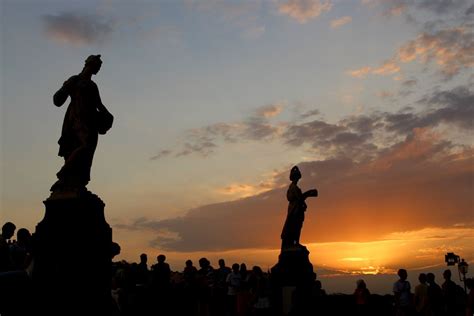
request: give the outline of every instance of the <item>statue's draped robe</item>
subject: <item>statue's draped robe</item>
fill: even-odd
[[[101,102],[98,87],[92,80],[76,75],[68,79],[60,90],[54,95],[70,96],[71,100],[65,115],[63,123],[61,136],[58,142],[60,146],[58,155],[64,157],[65,163],[57,175],[59,180],[65,185],[70,186],[84,186],[90,181],[90,171],[94,154],[97,144],[98,138],[97,121],[97,109]]]
[[[281,238],[284,245],[292,245],[294,242],[299,243],[300,236],[303,223],[304,219],[304,214],[307,207],[303,194],[301,190],[296,183],[291,183],[287,191],[287,200],[289,201],[287,217],[282,231]]]

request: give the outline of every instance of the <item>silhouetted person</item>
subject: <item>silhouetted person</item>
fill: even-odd
[[[369,308],[368,310],[369,304],[370,293],[369,291],[364,280],[361,279],[356,282],[356,288],[353,295],[354,295],[356,305],[357,315],[367,315],[369,312]]]
[[[258,266],[253,266],[251,277],[249,283],[250,291],[252,299],[251,301],[252,307],[252,315],[259,316],[264,316],[269,315],[270,309],[270,300],[269,285],[267,279],[264,275],[262,269]]]
[[[147,254],[143,253],[140,256],[140,262],[137,267],[137,285],[144,286],[148,285],[149,276],[149,272],[147,262]]]
[[[428,299],[429,309],[432,316],[441,316],[444,314],[444,310],[443,295],[441,287],[435,282],[435,275],[432,273],[427,273],[428,293]]]
[[[190,285],[193,284],[195,284],[197,275],[197,268],[193,266],[193,262],[191,260],[187,260],[185,263],[185,267],[183,272],[184,280],[184,281]]]
[[[214,274],[214,270],[210,263],[208,259],[203,257],[199,259],[199,264],[200,268],[198,272],[198,315],[203,316],[208,316],[210,313],[210,309],[211,297],[214,286],[215,277]]]
[[[11,256],[13,263],[13,268],[16,270],[23,270],[27,268],[31,262],[32,258],[31,253],[31,235],[29,231],[25,228],[20,228],[17,232],[17,241],[10,246],[10,250]]]
[[[451,279],[451,271],[448,269],[443,272],[443,276],[445,280],[445,281],[442,285],[442,289],[445,306],[445,313],[448,315],[456,315],[456,304],[457,286]]]
[[[219,259],[218,262],[219,268],[215,270],[215,274],[214,299],[214,308],[215,306],[214,314],[220,315],[224,315],[227,309],[227,285],[226,281],[227,277],[231,272],[231,268],[225,265],[225,259]]]
[[[300,171],[296,165],[290,170],[290,179],[292,182],[287,191],[287,198],[289,202],[287,215],[281,235],[282,243],[282,250],[289,247],[300,246],[299,240],[300,240],[301,231],[304,219],[304,214],[307,207],[305,200],[309,197],[317,197],[318,193],[316,189],[313,189],[303,193],[297,184],[302,176]]]
[[[429,299],[428,292],[427,277],[424,273],[420,273],[418,279],[420,283],[415,287],[414,296],[414,302],[417,315],[422,316],[428,316],[430,315],[429,306]]]
[[[169,264],[165,262],[166,258],[166,256],[162,254],[161,254],[157,256],[157,264],[153,265],[152,269],[153,281],[155,288],[159,290],[164,290],[169,288],[170,284],[171,270]]]
[[[83,190],[90,180],[90,171],[98,139],[98,134],[104,134],[112,125],[113,117],[102,103],[97,85],[91,79],[92,75],[96,75],[102,66],[101,55],[91,55],[86,59],[84,68],[80,74],[70,77],[54,95],[53,100],[55,105],[59,107],[63,105],[69,96],[71,100],[66,112],[63,123],[61,136],[58,142],[60,146],[58,155],[65,158],[65,162],[61,170],[57,173],[58,181],[51,187],[51,191],[56,192],[64,191],[77,193]]]
[[[152,285],[154,290],[154,294],[156,298],[156,307],[167,316],[169,309],[169,301],[171,274],[171,270],[169,264],[165,262],[166,256],[162,254],[157,256],[157,264],[152,266]]]
[[[197,269],[193,264],[192,260],[187,260],[185,263],[185,267],[183,272],[184,284],[184,295],[183,299],[185,304],[184,308],[186,315],[197,315],[197,273],[198,273]]]
[[[239,270],[239,263],[234,263],[232,266],[232,271],[227,277],[226,282],[228,286],[228,293],[227,291],[228,299],[228,306],[229,310],[228,311],[229,315],[234,316],[232,315],[237,315],[237,296],[241,289],[242,281],[242,276]]]
[[[398,271],[399,281],[395,282],[393,287],[395,308],[396,312],[396,316],[404,316],[411,315],[412,309],[411,288],[410,284],[407,280],[408,275],[406,269],[399,269]]]
[[[0,236],[0,272],[8,271],[13,269],[14,264],[11,255],[9,246],[11,243],[10,239],[12,238],[16,230],[16,226],[11,222],[6,222],[2,227],[2,232]]]
[[[247,269],[246,263],[241,263],[240,266],[241,284],[240,290],[237,294],[237,315],[242,316],[248,314],[250,310],[250,297],[249,280],[250,274]]]

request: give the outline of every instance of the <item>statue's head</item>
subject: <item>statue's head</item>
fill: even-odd
[[[301,179],[302,176],[300,171],[298,167],[296,166],[295,166],[291,169],[290,173],[290,177],[289,177],[291,181],[296,181],[300,179]]]
[[[102,64],[101,56],[100,54],[98,55],[90,55],[85,61],[85,68],[89,68],[91,70],[92,74],[96,74],[98,73],[100,69]]]

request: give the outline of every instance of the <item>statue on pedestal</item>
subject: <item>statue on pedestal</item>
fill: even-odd
[[[298,167],[294,166],[290,172],[290,180],[292,181],[287,191],[287,198],[289,202],[286,220],[281,234],[282,244],[282,250],[294,247],[301,247],[299,242],[305,213],[307,206],[305,200],[309,197],[317,197],[319,192],[315,189],[310,190],[303,193],[297,184],[302,176]]]
[[[58,142],[60,146],[58,155],[64,157],[65,161],[64,165],[57,174],[58,181],[51,187],[52,195],[77,194],[86,190],[85,187],[90,180],[90,171],[94,154],[98,140],[98,134],[104,134],[112,127],[113,117],[102,103],[97,85],[90,78],[99,72],[102,64],[101,55],[91,55],[86,59],[84,68],[80,74],[70,77],[54,95],[53,101],[55,105],[59,107],[63,105],[69,96],[71,101],[66,112],[63,123],[61,136]]]
[[[32,290],[34,294],[34,307],[38,315],[68,315],[72,316],[87,315],[110,315],[111,289],[110,277],[112,254],[112,229],[106,221],[104,211],[105,203],[96,195],[86,190],[86,186],[90,180],[90,171],[99,134],[104,134],[112,127],[113,117],[102,103],[97,85],[90,78],[99,72],[102,62],[99,55],[91,55],[86,59],[84,68],[80,74],[70,77],[54,95],[53,101],[56,106],[62,106],[69,96],[71,100],[66,112],[59,141],[59,156],[64,157],[65,163],[57,174],[58,181],[51,187],[51,196],[43,202],[46,208],[44,218],[37,224],[32,239],[32,250],[34,261],[32,268]],[[67,277],[74,270],[74,283]]]

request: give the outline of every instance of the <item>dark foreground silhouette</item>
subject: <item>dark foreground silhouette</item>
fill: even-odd
[[[282,288],[271,272],[264,272],[257,265],[248,270],[245,264],[234,263],[231,268],[227,267],[224,259],[219,260],[217,268],[213,268],[210,261],[201,257],[196,268],[191,260],[187,260],[182,271],[171,271],[164,255],[158,255],[155,264],[148,266],[148,256],[142,253],[139,263],[122,261],[113,262],[109,277],[111,288],[106,311],[102,311],[100,315],[123,316],[142,315],[184,315],[197,316],[240,315],[244,316],[263,315],[371,315],[375,316],[394,315],[422,315],[459,316],[472,315],[474,282],[470,278],[467,282],[469,295],[465,295],[463,290],[451,281],[450,270],[446,270],[443,275],[444,281],[441,286],[436,284],[434,273],[420,274],[419,279],[420,283],[412,289],[406,278],[406,271],[400,268],[398,281],[394,278],[394,295],[372,295],[363,280],[358,280],[353,294],[327,294],[319,280],[315,277],[309,287],[301,288]],[[37,295],[27,272],[32,264],[28,242],[12,242],[8,225],[6,235],[0,239],[1,251],[5,255],[0,263],[2,268],[8,265],[8,269],[0,273],[0,312],[2,316],[31,315],[39,315],[34,305]],[[66,286],[62,290],[67,293],[76,285],[78,272],[70,269],[64,277]],[[67,306],[62,315],[71,315],[77,306]],[[13,262],[12,257],[22,252],[24,261]],[[120,251],[118,244],[114,244],[112,256],[118,255]],[[91,308],[88,315],[99,315],[95,309]],[[87,266],[90,262],[83,261],[82,265]],[[63,265],[68,266],[68,262],[62,262]]]

